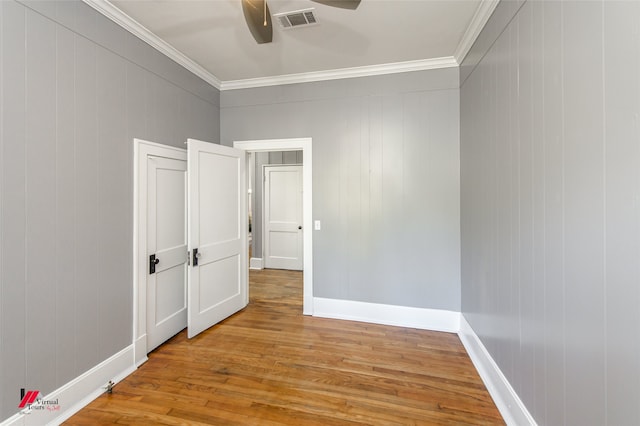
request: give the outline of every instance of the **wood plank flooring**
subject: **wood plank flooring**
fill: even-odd
[[[191,340],[182,332],[150,354],[149,361],[115,387],[112,395],[104,394],[67,421],[67,425],[125,424],[130,425],[156,424],[169,425],[359,425],[504,424],[496,408],[458,338],[453,334],[301,316],[302,272],[265,270],[250,272],[250,303],[247,308]]]

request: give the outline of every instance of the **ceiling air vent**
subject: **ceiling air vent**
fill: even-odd
[[[318,23],[314,15],[314,7],[309,9],[300,10],[296,11],[274,14],[273,16],[279,23],[282,28],[287,29],[304,26],[314,25]]]

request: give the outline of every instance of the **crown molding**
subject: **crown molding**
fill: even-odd
[[[475,13],[472,19],[455,51],[453,56],[458,64],[461,64],[482,30],[497,6],[500,0],[482,0]]]
[[[163,40],[115,6],[108,0],[81,0],[86,4],[185,68],[216,88],[222,91],[269,86],[371,76],[454,67],[460,65],[498,4],[500,0],[482,0],[463,36],[453,56],[419,60],[330,70],[237,80],[222,81],[191,59]]]
[[[268,77],[226,81],[222,82],[220,90],[230,90],[299,83],[304,83],[349,78],[364,77],[388,74],[427,70],[444,68],[457,67],[459,64],[452,56],[439,58],[366,66],[339,69],[323,71],[292,74]]]
[[[196,75],[217,89],[221,89],[221,81],[198,64],[158,37],[142,25],[119,9],[107,0],[81,0],[86,4],[134,35]]]

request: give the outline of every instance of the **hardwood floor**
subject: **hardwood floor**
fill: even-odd
[[[456,335],[452,334],[301,316],[302,272],[264,270],[250,272],[250,303],[247,308],[191,340],[187,339],[184,330],[149,355],[149,361],[115,387],[111,395],[104,394],[67,421],[68,425],[124,424],[146,424],[182,425],[189,424],[224,425],[325,425],[504,424],[495,406]]]

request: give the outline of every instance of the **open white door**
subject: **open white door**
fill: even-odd
[[[188,269],[188,337],[191,338],[246,306],[248,302],[247,265],[248,250],[247,245],[246,183],[245,170],[246,162],[245,151],[202,141],[188,139],[188,178],[189,252],[191,256],[191,263]]]

